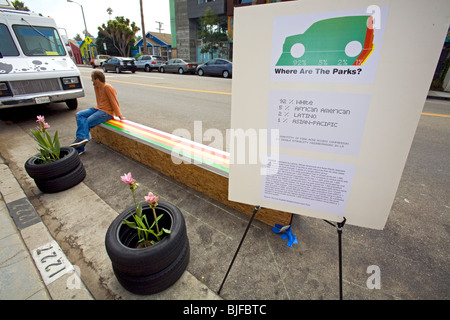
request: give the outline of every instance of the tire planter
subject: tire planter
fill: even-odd
[[[63,175],[76,168],[80,163],[80,159],[77,152],[74,148],[70,147],[61,147],[60,155],[60,159],[57,161],[49,163],[42,163],[40,159],[36,158],[41,154],[37,154],[29,159],[25,162],[25,168],[29,176],[34,179],[50,179],[58,177]]]
[[[60,158],[59,160],[49,163],[42,163],[41,160],[37,158],[40,154],[37,154],[26,161],[24,167],[30,177],[34,179],[36,184],[41,191],[45,193],[54,193],[66,190],[80,183],[86,177],[86,172],[83,165],[80,160],[78,153],[73,147],[61,147]]]
[[[184,218],[181,212],[176,206],[164,201],[159,201],[156,210],[157,217],[164,212],[164,215],[159,221],[159,226],[171,230],[170,234],[165,235],[163,239],[152,246],[140,249],[136,248],[138,240],[137,231],[123,224],[122,220],[134,221],[132,216],[135,212],[135,206],[127,208],[113,221],[107,231],[105,238],[105,248],[110,258],[115,276],[121,285],[131,293],[146,295],[160,292],[168,288],[178,280],[186,269],[189,261],[190,251]],[[153,220],[153,213],[147,202],[142,202],[143,214],[147,215],[149,222]]]
[[[81,162],[75,169],[62,176],[50,179],[45,180],[35,179],[35,183],[42,192],[47,193],[54,193],[69,189],[74,186],[83,181],[86,175],[86,172]]]

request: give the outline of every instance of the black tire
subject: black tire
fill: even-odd
[[[107,68],[105,66],[101,67],[103,68],[103,72],[106,73],[108,72]]]
[[[224,70],[222,74],[223,77],[225,78],[229,78],[229,72],[226,70]]]
[[[184,218],[181,212],[176,206],[164,201],[159,201],[157,208],[157,216],[164,212],[163,218],[159,221],[160,227],[170,228],[171,233],[167,235],[160,241],[149,247],[140,249],[136,249],[137,240],[137,232],[122,223],[123,219],[134,221],[132,216],[135,212],[135,207],[133,206],[126,209],[113,221],[107,231],[105,238],[105,247],[114,268],[120,272],[132,276],[144,276],[156,273],[166,268],[176,260],[181,253],[185,245],[188,241]],[[149,222],[153,220],[153,214],[147,202],[142,202],[143,211],[147,216]]]
[[[40,163],[40,160],[34,157],[40,156],[37,154],[26,161],[24,167],[30,177],[34,179],[39,179],[43,180],[52,179],[57,177],[62,176],[75,169],[80,163],[80,159],[78,153],[74,148],[70,147],[61,147],[60,158],[59,160],[54,162],[48,163]]]
[[[160,73],[165,73],[165,71],[164,67],[160,67],[159,70]]]
[[[70,109],[68,110],[73,110],[77,109],[78,105],[78,103],[77,99],[70,99],[65,101],[67,106]]]
[[[131,276],[125,273],[123,273],[113,267],[113,270],[118,281],[124,288],[133,293],[143,295],[148,295],[160,292],[168,288],[172,285],[182,276],[188,265],[190,256],[189,243],[186,242],[181,253],[173,263],[172,263],[166,268],[157,273],[146,276]]]
[[[145,65],[145,69],[144,67],[145,72],[150,72],[151,70],[150,66],[149,65]]]
[[[116,67],[115,70],[117,74],[121,73],[121,71],[119,67]]]
[[[35,179],[35,182],[39,189],[44,193],[55,193],[69,189],[83,181],[86,175],[86,172],[82,163],[80,163],[75,169],[62,176],[53,179],[43,180]]]
[[[204,74],[204,73],[203,69],[198,69],[197,73],[199,76],[203,76]]]
[[[178,74],[182,75],[183,73],[184,75],[184,71],[183,68],[179,68],[178,70]]]

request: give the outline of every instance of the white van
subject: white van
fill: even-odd
[[[84,96],[84,91],[79,70],[69,55],[58,32],[55,21],[51,18],[38,15],[30,12],[14,10],[6,0],[0,0],[0,108],[31,105],[53,102],[65,102],[70,110],[76,109],[78,105],[77,98]]]

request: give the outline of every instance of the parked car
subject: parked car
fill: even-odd
[[[112,57],[102,63],[102,68],[105,73],[109,71],[114,71],[117,73],[119,73],[123,71],[130,71],[134,74],[136,70],[136,66],[133,58],[121,57]]]
[[[158,70],[159,68],[166,60],[161,57],[162,56],[150,55],[145,55],[138,57],[135,62],[137,69],[142,69],[148,72],[152,71],[154,69]]]
[[[95,58],[90,61],[90,65],[91,64],[93,68],[95,68],[99,66],[102,66],[103,62],[107,60],[107,59],[111,57],[108,55],[97,55]]]
[[[228,78],[232,76],[232,62],[229,61],[224,59],[216,58],[218,59],[213,59],[197,67],[197,74],[200,76],[206,75],[219,76],[223,76],[224,78]]]
[[[172,59],[166,62],[159,67],[159,71],[163,73],[166,72],[177,72],[180,74],[186,73],[190,73],[195,74],[198,63],[194,62],[186,61],[182,59]]]

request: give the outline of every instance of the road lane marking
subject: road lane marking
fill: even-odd
[[[431,113],[422,113],[422,115],[434,116],[439,117],[446,117],[450,118],[450,115],[439,114]]]
[[[138,77],[148,79],[157,79],[161,80],[165,78],[152,76],[147,76],[135,75],[135,77]]]
[[[227,92],[213,91],[194,89],[182,88],[165,86],[146,84],[132,82],[124,81],[110,79],[107,81],[114,82],[136,85],[152,87],[156,88],[160,88],[173,90],[186,91],[194,92],[209,93],[227,95],[231,95],[231,92]],[[441,117],[450,117],[450,115],[437,114],[431,113],[422,113],[422,115],[434,116]],[[90,79],[90,77],[87,77],[83,76],[83,78],[87,78]],[[139,76],[142,77],[144,76]]]
[[[173,90],[184,91],[195,92],[204,93],[208,93],[226,95],[231,95],[231,92],[226,92],[214,91],[204,90],[194,89],[182,88],[165,86],[157,85],[145,84],[132,82],[117,80],[108,79],[109,82],[114,82],[127,84],[143,86],[158,88]],[[90,77],[84,77],[82,78],[86,78],[90,79]]]

